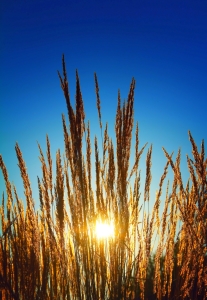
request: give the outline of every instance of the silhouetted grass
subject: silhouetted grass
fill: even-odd
[[[37,299],[113,299],[207,299],[207,263],[206,259],[207,247],[207,163],[204,150],[204,141],[202,141],[200,154],[190,132],[189,136],[192,147],[193,161],[187,155],[187,164],[189,172],[189,182],[184,188],[180,168],[181,153],[179,149],[176,159],[163,148],[167,160],[158,188],[152,212],[149,210],[151,175],[152,146],[147,150],[145,183],[142,201],[140,185],[141,179],[139,163],[146,145],[139,149],[138,123],[135,132],[135,158],[131,157],[133,126],[134,128],[134,99],[135,79],[132,80],[127,101],[122,106],[119,92],[115,124],[116,141],[109,138],[107,126],[103,128],[101,117],[101,106],[97,76],[95,74],[95,85],[99,122],[102,138],[102,150],[98,148],[97,137],[92,145],[89,123],[85,124],[84,104],[82,98],[78,74],[76,71],[76,108],[71,107],[65,63],[63,56],[63,76],[59,73],[60,82],[66,100],[69,122],[62,116],[65,150],[64,156],[57,150],[55,162],[52,161],[49,138],[46,138],[47,151],[45,156],[39,144],[40,158],[42,169],[42,178],[38,178],[40,210],[36,212],[28,174],[21,150],[17,143],[15,148],[25,192],[26,208],[18,197],[15,186],[10,183],[6,167],[0,155],[0,163],[6,186],[6,195],[2,194],[1,217],[2,235],[0,241],[0,287],[2,299],[16,299],[20,300]],[[98,219],[113,221],[115,228],[115,236],[104,240],[96,239],[95,224]],[[174,176],[171,190],[168,181],[163,212],[159,211],[163,189],[169,167],[173,170]],[[95,162],[95,190],[92,180],[92,150],[93,146]],[[56,173],[52,173],[52,165],[56,163]],[[156,235],[156,249],[151,249]],[[132,169],[129,168],[130,160],[134,162]],[[181,226],[178,233],[178,222]]]

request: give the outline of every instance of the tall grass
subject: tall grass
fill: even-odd
[[[36,299],[118,299],[207,299],[207,159],[205,158],[204,141],[202,141],[200,153],[189,131],[189,136],[192,147],[193,160],[187,156],[187,165],[189,172],[189,181],[184,187],[180,169],[181,153],[179,149],[176,159],[163,148],[166,159],[166,165],[158,187],[152,213],[149,209],[151,179],[152,147],[147,150],[146,163],[146,171],[144,191],[140,188],[141,176],[139,162],[146,145],[139,147],[138,123],[135,130],[135,157],[131,157],[133,128],[134,124],[134,101],[135,79],[131,83],[127,101],[122,106],[119,92],[115,124],[116,141],[109,138],[107,125],[103,128],[101,114],[101,106],[97,76],[95,74],[95,85],[99,122],[102,138],[102,148],[98,149],[98,140],[91,141],[90,126],[85,120],[84,105],[82,98],[78,73],[76,73],[76,108],[71,106],[65,62],[63,57],[63,76],[58,73],[67,106],[69,125],[64,115],[62,116],[65,150],[63,157],[58,149],[55,161],[52,161],[49,137],[46,138],[47,150],[45,156],[39,144],[40,158],[42,169],[42,178],[38,178],[40,210],[36,211],[28,174],[19,145],[15,147],[21,176],[23,181],[26,204],[26,209],[18,196],[15,186],[10,183],[8,173],[1,155],[0,164],[6,187],[6,195],[2,194],[2,203],[0,212],[2,233],[0,240],[0,282],[1,298],[21,300]],[[114,236],[106,239],[98,239],[95,233],[95,223],[99,220],[113,221],[115,228]],[[166,183],[167,188],[163,196],[163,188],[169,168],[173,169],[174,176],[172,184]],[[95,161],[95,185],[93,184],[92,147]],[[164,196],[165,200],[161,213],[160,204]],[[51,172],[56,163],[56,173]],[[130,161],[135,162],[131,170]]]

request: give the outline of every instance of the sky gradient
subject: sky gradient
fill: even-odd
[[[206,112],[207,102],[207,2],[186,0],[150,1],[145,0],[117,1],[108,0],[102,1],[60,1],[37,0],[26,1],[2,0],[0,4],[0,42],[1,46],[0,57],[0,150],[9,173],[9,179],[16,185],[19,195],[23,199],[22,185],[14,147],[17,141],[22,151],[34,192],[34,198],[38,197],[37,176],[41,176],[41,169],[37,140],[45,151],[45,136],[49,135],[54,165],[56,149],[60,148],[63,154],[63,136],[61,114],[67,115],[66,106],[56,70],[62,71],[62,56],[64,52],[67,68],[71,100],[74,104],[75,94],[75,70],[78,70],[83,98],[85,105],[86,120],[90,120],[92,134],[99,134],[94,81],[94,72],[97,73],[99,83],[103,124],[108,121],[110,135],[113,135],[116,110],[118,89],[120,89],[122,100],[127,99],[130,84],[133,76],[136,81],[134,115],[139,124],[141,146],[146,143],[153,144],[152,167],[153,185],[157,186],[166,161],[162,149],[162,145],[170,153],[175,150],[174,159],[179,147],[182,152],[181,167],[185,176],[186,164],[186,154],[192,153],[187,130],[190,130],[199,148],[202,139],[207,140]],[[1,195],[5,188],[2,174],[0,172],[0,191]],[[143,167],[146,155],[146,150],[143,159]],[[151,195],[154,200],[154,190]]]

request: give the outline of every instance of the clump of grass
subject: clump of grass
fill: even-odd
[[[99,122],[102,139],[102,149],[98,149],[98,141],[96,137],[92,148],[89,123],[85,122],[84,104],[82,99],[79,76],[76,71],[76,104],[75,109],[71,106],[65,62],[63,57],[63,76],[58,73],[67,106],[69,125],[63,114],[62,119],[65,148],[64,157],[57,149],[56,158],[56,175],[52,171],[53,163],[50,150],[50,140],[46,137],[47,151],[45,156],[39,144],[42,178],[38,178],[40,210],[36,212],[30,183],[22,153],[18,145],[15,146],[20,172],[24,186],[26,205],[24,210],[23,201],[19,199],[15,186],[10,183],[6,167],[0,154],[0,164],[6,187],[6,195],[2,194],[2,204],[0,210],[2,232],[0,242],[0,289],[2,299],[112,299],[206,299],[207,295],[207,176],[207,159],[205,158],[204,141],[202,141],[200,154],[190,132],[189,136],[192,147],[193,160],[186,156],[190,178],[185,188],[180,169],[181,153],[179,149],[176,159],[163,148],[167,161],[161,177],[152,212],[149,208],[151,182],[153,180],[151,171],[152,157],[152,145],[148,149],[146,159],[146,171],[143,198],[141,188],[141,175],[139,163],[146,146],[139,148],[138,122],[135,131],[135,158],[131,157],[133,129],[134,125],[134,101],[135,79],[132,80],[127,101],[122,105],[119,91],[115,125],[115,142],[109,137],[107,125],[103,126],[101,116],[101,104],[99,92],[98,80],[95,73],[95,87]],[[95,229],[97,220],[113,222],[115,229],[114,236],[104,240],[96,238]],[[174,176],[172,186],[167,181],[163,213],[159,210],[169,166],[173,169]],[[92,168],[95,168],[95,190],[92,175]],[[92,166],[92,153],[94,153],[95,166]],[[135,162],[130,170],[130,161]]]

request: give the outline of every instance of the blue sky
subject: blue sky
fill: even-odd
[[[37,185],[37,175],[41,177],[41,170],[37,140],[45,151],[45,136],[49,135],[54,163],[55,153],[59,147],[63,153],[63,138],[61,118],[62,113],[68,114],[56,70],[62,71],[61,54],[65,54],[72,103],[74,103],[75,87],[75,70],[78,69],[83,97],[85,105],[86,119],[90,121],[93,134],[99,134],[94,82],[94,72],[96,72],[99,82],[103,123],[108,122],[111,135],[113,134],[117,100],[117,93],[120,88],[122,100],[126,99],[132,77],[136,78],[135,103],[135,120],[139,121],[140,137],[140,145],[153,144],[152,168],[153,186],[155,190],[166,160],[162,151],[162,145],[171,153],[181,147],[183,176],[186,174],[186,153],[190,154],[191,150],[188,134],[189,129],[199,147],[202,139],[207,140],[206,114],[207,100],[207,2],[186,0],[150,1],[145,0],[117,1],[110,0],[100,1],[62,1],[34,0],[26,1],[2,0],[0,4],[0,41],[1,45],[0,58],[0,152],[8,169],[10,179],[17,187],[19,194],[23,199],[22,185],[14,147],[17,141],[23,153],[31,180],[35,200],[38,196]],[[0,175],[0,194],[5,189],[2,173]],[[143,159],[143,169],[146,155],[146,150]],[[151,195],[154,200],[154,189]]]

